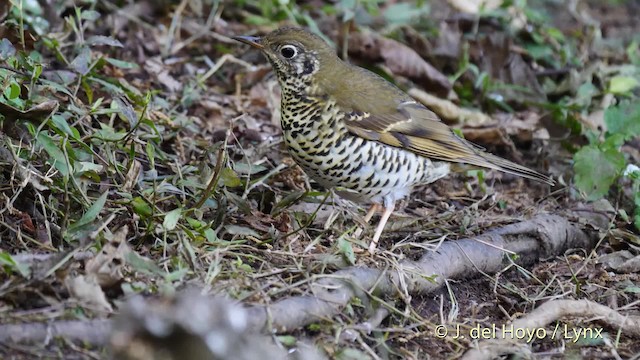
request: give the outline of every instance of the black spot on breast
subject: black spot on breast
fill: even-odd
[[[311,59],[307,59],[304,61],[303,68],[303,74],[306,75],[311,74],[314,70],[314,64],[312,60]]]
[[[360,162],[357,166],[353,167],[349,172],[349,176],[350,175],[358,171],[363,167],[364,163],[362,162]]]

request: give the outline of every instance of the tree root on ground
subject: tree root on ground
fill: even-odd
[[[380,296],[393,296],[399,293],[423,294],[435,291],[448,279],[460,279],[476,277],[478,273],[493,274],[505,267],[505,254],[517,254],[516,263],[527,267],[538,261],[560,255],[574,248],[592,249],[600,238],[598,229],[606,229],[609,221],[606,215],[591,211],[580,212],[580,222],[556,215],[540,215],[528,220],[498,228],[476,237],[454,241],[445,241],[434,251],[428,251],[418,261],[406,260],[400,262],[398,268],[385,270],[362,267],[351,267],[326,276],[311,285],[310,295],[285,298],[269,305],[255,305],[247,308],[248,325],[247,330],[259,330],[269,333],[290,331],[339,314],[354,296],[369,302],[369,294]],[[86,321],[63,321],[46,324],[41,323],[0,325],[0,342],[42,342],[55,337],[63,337],[69,340],[79,340],[98,345],[106,343],[111,329],[110,320],[92,320]],[[628,331],[628,335],[637,335],[637,332]]]
[[[516,264],[528,266],[540,260],[561,255],[567,250],[577,248],[592,249],[600,238],[596,228],[604,229],[608,223],[607,217],[597,213],[581,213],[582,220],[586,216],[593,228],[557,215],[540,215],[529,220],[501,227],[476,237],[454,241],[444,241],[436,251],[426,252],[419,261],[403,260],[397,269],[385,270],[360,267],[353,267],[338,271],[318,281],[311,285],[311,295],[286,298],[267,306],[255,306],[249,309],[254,327],[266,330],[273,329],[278,332],[290,331],[339,314],[352,298],[356,296],[367,302],[369,292],[381,296],[394,295],[398,292],[414,294],[433,292],[440,288],[447,279],[460,279],[476,277],[478,273],[493,274],[505,267],[504,254],[517,254]]]
[[[514,321],[506,329],[517,329],[524,333],[534,333],[552,323],[567,317],[591,318],[603,324],[610,329],[619,331],[624,335],[629,337],[640,338],[640,316],[626,316],[608,307],[589,300],[551,300],[542,304],[530,313]],[[496,328],[499,330],[494,339],[480,341],[478,345],[466,352],[462,359],[492,359],[511,354],[518,354],[525,356],[530,352],[525,345],[526,338],[519,342],[515,338],[513,332],[504,333],[502,329]],[[558,325],[552,333],[546,331],[542,334],[549,334],[550,338],[562,338],[568,341],[577,340],[582,337],[593,338],[603,337],[602,329],[586,331],[586,329],[574,327],[558,329]]]

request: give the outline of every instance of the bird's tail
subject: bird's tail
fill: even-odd
[[[466,164],[476,167],[488,168],[523,177],[552,185],[555,184],[554,180],[550,177],[524,166],[480,150],[479,149],[473,159],[466,158]],[[464,171],[469,170],[469,167],[459,163],[452,166],[452,171]]]

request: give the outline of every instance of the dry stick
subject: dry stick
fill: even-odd
[[[266,331],[274,330],[278,332],[290,331],[339,314],[353,296],[365,299],[368,290],[380,296],[395,294],[402,276],[409,293],[430,293],[441,287],[446,279],[461,279],[475,276],[478,272],[495,273],[505,265],[503,258],[506,250],[518,254],[517,263],[527,267],[537,261],[562,254],[569,249],[578,248],[591,249],[597,242],[599,238],[597,231],[587,229],[584,225],[572,222],[563,217],[555,215],[540,215],[530,220],[505,226],[488,232],[475,238],[444,242],[435,252],[428,252],[418,261],[406,260],[400,263],[399,269],[383,273],[382,270],[363,267],[354,267],[341,270],[312,284],[311,289],[312,295],[286,298],[267,306],[255,306],[248,309],[253,327]],[[608,224],[608,219],[600,214],[590,214],[591,221],[602,228]]]
[[[11,343],[42,342],[46,344],[58,337],[62,337],[68,340],[85,342],[89,344],[98,345],[106,345],[111,329],[111,321],[107,319],[93,319],[86,321],[58,321],[50,323],[41,322],[36,323],[13,324],[0,326],[0,343]]]
[[[553,322],[566,317],[583,317],[591,318],[604,324],[611,329],[620,330],[622,334],[629,337],[640,338],[640,316],[625,316],[608,307],[589,300],[551,300],[544,303],[525,316],[512,322],[512,326],[508,326],[507,329],[525,329],[533,333],[537,330],[545,327]],[[503,355],[515,353],[522,350],[522,346],[514,348],[517,343],[510,334],[500,332],[493,339],[482,341],[476,346],[465,353],[462,359],[492,359]],[[574,332],[582,329],[577,328],[559,329],[557,325],[553,332],[549,332],[550,337],[563,338],[569,342],[582,336],[587,338],[587,332],[578,334]],[[522,340],[520,345],[525,345]],[[589,331],[590,335],[594,331]]]
[[[314,296],[301,296],[286,298],[267,306],[255,306],[248,308],[251,328],[271,333],[274,329],[278,332],[290,331],[323,319],[328,319],[340,313],[354,295],[366,300],[369,292],[378,296],[387,296],[395,294],[402,276],[408,291],[412,293],[427,293],[435,291],[448,279],[459,279],[476,276],[478,272],[495,273],[504,266],[504,249],[518,254],[517,263],[527,266],[537,261],[562,254],[569,249],[578,248],[591,249],[599,239],[598,232],[590,227],[557,215],[540,215],[532,219],[493,230],[474,238],[445,242],[434,252],[429,251],[418,261],[402,261],[398,270],[386,271],[362,267],[354,267],[338,271],[310,285]],[[109,320],[92,320],[88,322],[71,321],[48,324],[36,324],[0,325],[0,342],[44,341],[52,336],[85,341],[95,344],[104,344],[109,334]],[[604,229],[609,220],[601,214],[589,214],[592,224]],[[585,213],[581,213],[582,220],[588,217]]]

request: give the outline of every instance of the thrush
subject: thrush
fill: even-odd
[[[448,175],[458,163],[497,170],[550,184],[554,183],[549,177],[523,166],[491,154],[458,136],[433,112],[391,83],[374,73],[341,60],[331,46],[318,36],[304,29],[283,27],[262,37],[238,36],[233,38],[261,50],[273,67],[281,88],[281,123],[285,143],[292,157],[309,176],[325,187],[335,189],[337,194],[350,200],[372,204],[365,217],[367,223],[382,206],[383,211],[369,247],[369,252],[374,253],[380,237],[397,201],[409,195],[414,186],[431,183]]]

